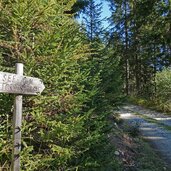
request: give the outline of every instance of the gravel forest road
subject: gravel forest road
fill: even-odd
[[[171,117],[167,116],[162,113],[156,112],[136,105],[128,104],[124,106],[119,110],[120,117],[127,122],[132,125],[138,125],[138,127],[143,137],[149,141],[157,152],[160,154],[169,166],[170,169],[171,167],[171,121]]]

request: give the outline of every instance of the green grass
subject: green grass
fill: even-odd
[[[171,131],[171,126],[166,125],[163,123],[162,123],[159,121],[155,119],[149,117],[143,114],[143,115],[136,112],[136,113],[133,114],[136,115],[142,118],[150,123],[152,123],[156,124],[160,127],[165,129],[166,130]]]
[[[150,143],[146,142],[140,138],[141,139],[136,140],[139,145],[138,146],[136,150],[138,154],[137,155],[137,159],[136,159],[138,164],[137,169],[137,171],[167,171],[165,170],[169,168],[166,168],[166,164],[164,162],[160,157],[149,144]]]
[[[125,169],[129,171],[165,171],[169,169],[164,161],[156,151],[152,148],[150,144],[139,135],[141,134],[134,136],[130,136],[129,131],[126,130],[132,130],[131,125],[122,124],[121,128],[123,128],[119,132],[117,136],[123,137],[124,133],[125,134],[129,137],[128,139],[132,145],[129,146],[125,152],[127,152],[127,155],[131,154],[130,157],[132,154],[132,160],[134,160],[134,164],[132,168],[128,167],[128,168],[124,166]],[[126,146],[127,147],[124,140],[123,142],[117,141],[118,144],[122,144]],[[121,146],[122,151],[125,148]],[[132,152],[133,150],[133,154]],[[128,128],[129,127],[131,128]]]
[[[129,96],[127,99],[127,101],[138,105],[143,106],[147,108],[149,108],[160,112],[164,112],[168,114],[169,115],[171,115],[171,101],[170,103],[168,102],[162,102],[156,99],[154,99],[152,100],[139,97]]]

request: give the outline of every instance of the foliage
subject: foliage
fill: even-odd
[[[127,95],[142,96],[140,97],[150,98],[155,95],[155,75],[157,71],[162,69],[163,66],[168,66],[171,64],[170,57],[170,41],[168,37],[170,37],[170,24],[169,20],[170,16],[170,1],[166,0],[143,1],[113,0],[108,0],[110,4],[112,15],[110,19],[111,24],[110,39],[110,43],[115,42],[115,45],[118,49],[118,54],[121,58],[123,77],[125,84],[125,91]]]
[[[130,96],[129,101],[137,104],[140,105],[150,108],[160,111],[162,111],[169,112],[170,114],[171,108],[171,101],[170,97],[171,89],[171,72],[170,68],[165,68],[161,71],[158,71],[156,74],[155,80],[156,84],[156,90],[155,97],[154,97],[150,100],[144,98],[136,97],[131,97]]]
[[[28,96],[24,96],[24,104],[22,132],[22,136],[21,169],[29,171],[48,170],[100,170],[108,167],[115,169],[115,161],[112,154],[111,146],[108,146],[108,140],[106,134],[111,130],[107,120],[109,113],[110,100],[112,99],[112,106],[115,106],[117,99],[113,100],[109,95],[111,85],[106,87],[103,82],[105,78],[109,78],[113,74],[108,75],[108,58],[102,60],[106,62],[99,65],[92,53],[90,46],[84,33],[80,32],[80,27],[74,20],[72,15],[65,12],[72,10],[75,0],[68,1],[58,0],[43,1],[37,0],[25,0],[17,1],[0,1],[0,50],[1,66],[5,71],[14,66],[15,62],[22,62],[25,66],[25,75],[37,77],[42,79],[46,87],[42,95],[32,97]],[[10,165],[11,155],[11,130],[12,110],[11,108],[13,99],[13,95],[1,95],[0,99],[1,101],[0,120],[1,124],[0,137],[1,141],[0,146],[0,159],[1,165],[7,164]],[[111,67],[117,66],[117,62],[112,61]],[[115,86],[115,94],[119,94]]]
[[[87,6],[85,11],[83,13],[83,21],[86,31],[87,35],[91,42],[92,41],[94,40],[92,39],[100,38],[101,34],[102,36],[103,28],[101,16],[102,8],[102,3],[95,4],[97,3],[93,0],[89,0],[89,2]]]
[[[136,122],[137,121],[133,122],[134,121],[127,123],[124,125],[124,132],[125,132],[131,136],[134,137],[134,138],[139,136],[140,134],[140,123]]]
[[[167,111],[171,111],[170,108],[171,110],[171,72],[170,68],[166,68],[160,72],[159,71],[156,75],[155,81],[156,79],[156,100],[158,104],[161,107],[165,110]]]

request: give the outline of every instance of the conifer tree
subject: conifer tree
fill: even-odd
[[[75,1],[54,0],[44,1],[36,0],[32,1],[28,0],[5,1],[0,1],[0,55],[1,67],[5,72],[9,68],[10,72],[16,62],[22,62],[25,66],[25,75],[41,78],[46,87],[41,96],[24,97],[24,104],[22,134],[21,170],[33,171],[40,170],[50,170],[54,171],[69,170],[97,170],[108,168],[114,169],[114,158],[113,154],[109,152],[111,148],[107,151],[108,145],[105,133],[109,128],[106,109],[98,99],[103,94],[99,90],[101,81],[98,72],[93,73],[92,69],[94,65],[91,60],[90,49],[84,34],[80,32],[79,25],[73,20],[73,16],[65,11],[71,11]],[[11,152],[11,121],[12,115],[11,108],[13,99],[13,95],[0,95],[1,102],[0,117],[1,124],[0,137],[0,165],[6,167],[10,166]],[[99,105],[102,108],[98,109]]]
[[[170,14],[169,10],[170,6],[170,2],[168,0],[162,1],[158,0],[154,1],[140,1],[132,0],[134,1],[120,0],[109,0],[111,7],[112,13],[111,24],[113,25],[113,29],[111,32],[111,40],[113,35],[117,35],[119,39],[120,45],[121,41],[123,47],[118,53],[119,56],[121,56],[124,73],[123,75],[125,79],[125,86],[126,92],[134,95],[152,97],[155,93],[155,75],[158,69],[160,69],[164,66],[168,66],[170,63],[168,58],[170,55],[170,47],[167,35],[170,33],[170,23],[168,22],[168,18]]]
[[[123,47],[121,48],[119,47],[117,48],[121,50],[119,51],[118,52],[118,56],[121,56],[121,64],[123,67],[123,77],[125,84],[124,86],[125,92],[128,95],[130,91],[130,75],[129,52],[130,38],[129,31],[130,33],[129,22],[130,11],[129,2],[126,0],[122,0],[118,1],[110,0],[110,7],[112,14],[111,19],[110,17],[111,27],[111,39],[115,39],[116,36],[117,38],[116,40],[120,42],[119,44]],[[113,43],[115,42],[116,44],[116,41],[111,40],[110,42]],[[113,46],[115,46],[114,44]]]
[[[83,22],[85,26],[86,30],[86,32],[91,42],[94,38],[100,38],[101,35],[103,30],[101,15],[102,9],[102,3],[96,4],[94,0],[89,0],[89,2],[83,14]]]

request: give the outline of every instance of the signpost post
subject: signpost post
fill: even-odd
[[[22,115],[22,95],[17,95],[15,98],[14,106],[13,123],[13,146],[12,163],[12,171],[19,171],[20,169],[20,159],[21,143],[21,131]],[[21,77],[23,74],[23,64],[19,63],[17,63],[16,66],[16,74],[20,75]]]
[[[16,66],[16,74],[8,73],[4,72],[0,72],[0,92],[6,93],[10,93],[17,94],[15,98],[14,106],[13,125],[13,145],[12,164],[12,171],[19,171],[20,169],[20,161],[21,141],[21,133],[22,113],[22,96],[23,94],[32,95],[36,95],[41,93],[45,87],[43,83],[40,79],[32,77],[23,76],[23,64],[21,63],[17,63]]]

